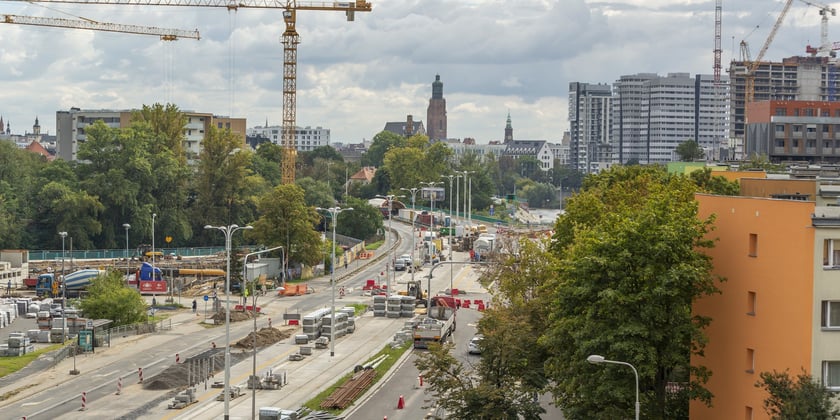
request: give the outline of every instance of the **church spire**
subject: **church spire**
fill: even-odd
[[[507,117],[504,137],[504,141],[505,143],[513,141],[513,130],[511,120],[510,111],[508,111]]]

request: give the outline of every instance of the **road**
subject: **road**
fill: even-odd
[[[85,418],[214,418],[222,415],[221,404],[215,401],[218,389],[199,390],[199,403],[184,410],[165,410],[166,406],[171,399],[170,390],[145,390],[138,384],[140,368],[146,382],[175,362],[176,353],[183,360],[210,349],[213,341],[220,347],[224,344],[224,328],[206,328],[187,310],[172,317],[174,325],[173,330],[147,336],[114,338],[111,349],[97,349],[97,353],[64,360],[54,368],[2,386],[0,393],[11,396],[0,404],[5,418],[50,419],[59,418],[79,418],[82,405],[81,393],[86,392]],[[273,369],[287,370],[290,386],[304,390],[293,399],[278,397],[290,394],[285,387],[283,391],[258,391],[258,405],[283,405],[287,407],[297,407],[323,388],[380,349],[402,325],[404,321],[366,316],[358,321],[357,332],[336,341],[336,357],[323,359],[322,354],[290,366],[287,357],[298,348],[285,340],[258,353],[258,373]],[[329,278],[320,278],[308,283],[317,290],[314,294],[297,297],[267,297],[257,302],[273,320],[276,327],[285,312],[306,313],[317,308],[330,306]],[[336,276],[346,276],[340,284],[358,291],[366,278],[374,278],[385,265],[384,259],[368,267],[352,264],[345,273],[343,268],[336,269]],[[244,361],[231,365],[231,384],[244,383],[251,369],[252,359],[246,356]],[[251,413],[250,398],[239,398],[230,402],[232,418],[249,418]],[[231,323],[231,341],[235,342],[253,329],[252,322]],[[341,300],[336,300],[337,306],[357,302],[369,303],[370,298],[354,292]],[[402,241],[393,254],[409,253],[411,241]],[[444,287],[450,279],[436,272],[434,287]],[[329,369],[335,371],[334,377],[306,369],[311,365],[318,369]],[[407,235],[410,227],[395,222],[394,228]],[[267,326],[268,320],[266,316],[258,321],[259,327]],[[81,375],[68,375],[75,364]],[[115,395],[119,381],[122,385],[120,395]],[[343,346],[343,342],[352,342],[353,346]]]

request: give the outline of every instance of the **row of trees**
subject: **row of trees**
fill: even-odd
[[[424,135],[406,138],[385,131],[377,134],[361,163],[345,162],[335,148],[324,147],[298,155],[295,186],[280,186],[282,151],[277,144],[263,143],[253,152],[243,146],[243,138],[210,126],[195,164],[183,149],[185,117],[175,105],[154,104],[134,113],[129,128],[111,128],[99,122],[85,128],[85,141],[78,144],[78,161],[47,160],[2,141],[0,148],[0,248],[57,249],[62,245],[56,232],[67,231],[75,249],[120,248],[125,244],[123,224],[129,223],[130,244],[150,243],[153,221],[157,239],[167,238],[166,246],[201,246],[221,243],[220,234],[202,229],[205,224],[218,225],[258,223],[261,228],[245,233],[248,242],[281,240],[286,246],[311,241],[311,226],[320,225],[311,207],[331,207],[340,202],[362,210],[363,205],[348,198],[368,199],[378,195],[401,194],[400,188],[421,187],[420,182],[437,181],[454,171],[471,171],[472,207],[477,213],[489,207],[491,196],[516,191],[521,195],[533,195],[539,204],[555,203],[552,181],[557,185],[574,186],[581,178],[576,172],[559,169],[546,174],[524,160],[497,159],[468,154],[457,159],[443,143],[430,143]],[[340,215],[352,222],[338,224],[338,233],[366,239],[382,228],[375,217],[366,218],[363,210]],[[373,183],[346,186],[347,179],[364,165],[378,168]],[[303,262],[312,247],[300,245],[300,252],[290,248],[292,259]],[[447,208],[448,200],[435,206]],[[418,196],[418,205],[426,204]],[[449,182],[441,186],[448,190]]]
[[[736,185],[703,171],[694,176],[672,175],[659,166],[619,166],[595,176],[586,177],[582,190],[566,202],[566,213],[556,221],[554,237],[547,241],[521,240],[518,255],[504,255],[482,274],[482,281],[493,285],[494,303],[479,322],[478,331],[483,334],[481,359],[471,374],[443,348],[436,348],[417,361],[417,366],[430,381],[433,391],[453,418],[538,418],[542,410],[534,401],[533,395],[550,392],[568,419],[605,419],[628,418],[634,409],[634,376],[629,370],[590,365],[586,358],[594,353],[630,363],[638,369],[642,419],[688,419],[689,399],[711,404],[714,397],[704,385],[712,374],[706,367],[689,363],[692,355],[702,354],[707,341],[704,330],[714,320],[691,313],[693,301],[719,292],[718,285],[723,279],[712,274],[712,261],[703,251],[715,245],[707,235],[713,228],[715,218],[699,219],[695,192],[733,194]],[[809,415],[780,418],[814,418],[815,408],[825,408],[829,393],[815,393],[809,383],[801,384],[799,395],[811,393],[813,404],[802,404],[812,411],[778,411]],[[775,390],[794,387],[780,375],[766,374],[761,385]],[[779,408],[779,400],[767,404]]]

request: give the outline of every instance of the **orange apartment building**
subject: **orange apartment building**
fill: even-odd
[[[789,200],[697,194],[700,217],[716,214],[716,229],[709,234],[716,242],[716,247],[708,251],[713,258],[715,273],[727,279],[720,286],[722,293],[704,298],[694,304],[694,313],[713,317],[712,325],[707,329],[709,340],[704,356],[692,356],[692,364],[706,365],[713,373],[707,385],[714,396],[712,408],[696,401],[690,404],[690,418],[695,419],[770,419],[762,406],[767,393],[755,386],[761,372],[789,370],[794,376],[804,370],[833,389],[840,390],[840,207],[817,206],[815,201]]]

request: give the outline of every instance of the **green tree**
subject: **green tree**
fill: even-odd
[[[385,153],[390,149],[394,147],[403,147],[408,143],[404,137],[394,133],[386,131],[382,131],[374,136],[371,145],[366,153],[362,157],[362,164],[365,166],[381,167],[383,165]]]
[[[289,262],[297,262],[311,266],[319,263],[323,259],[320,235],[313,228],[321,218],[311,207],[307,206],[304,200],[304,192],[298,185],[278,185],[271,192],[259,198],[258,207],[260,217],[251,225],[255,228],[247,233],[249,238],[267,246],[284,245]]]
[[[39,206],[35,216],[38,224],[42,227],[38,229],[46,235],[41,239],[52,246],[60,246],[61,241],[57,234],[60,231],[66,231],[72,239],[75,249],[89,249],[94,248],[94,236],[101,232],[102,226],[99,217],[104,208],[97,198],[79,190],[75,190],[66,185],[53,181],[44,186],[39,192],[40,200]]]
[[[351,197],[348,197],[347,206],[353,208],[353,210],[345,213],[341,213],[342,221],[336,227],[337,233],[350,237],[360,239],[369,239],[374,237],[383,227],[383,217],[380,211],[365,200]]]
[[[146,317],[145,313],[146,305],[144,300],[137,290],[124,286],[123,273],[115,270],[107,273],[94,279],[88,289],[88,296],[79,303],[85,317],[95,319],[109,319],[113,321],[113,326],[125,325],[143,321]]]
[[[840,417],[840,412],[834,402],[835,397],[833,392],[829,391],[825,386],[818,382],[804,371],[793,379],[787,370],[783,372],[762,372],[760,376],[761,380],[754,385],[764,390],[769,394],[763,403],[765,411],[775,420],[798,419],[821,420],[828,420]]]
[[[690,139],[686,141],[681,143],[676,147],[675,151],[679,157],[681,161],[685,161],[689,162],[698,160],[704,158],[705,153],[698,143],[694,139]]]
[[[704,366],[690,366],[690,355],[702,353],[706,340],[703,331],[711,319],[691,315],[692,303],[703,296],[718,292],[710,258],[701,251],[714,245],[706,238],[714,219],[699,219],[694,195],[696,187],[686,176],[672,176],[659,166],[618,166],[598,175],[587,177],[582,192],[566,201],[566,214],[558,218],[552,248],[560,262],[557,273],[542,290],[552,321],[540,343],[553,350],[547,361],[549,377],[556,384],[555,399],[569,418],[622,418],[633,412],[634,390],[631,371],[587,364],[587,355],[596,354],[633,364],[638,369],[644,418],[671,419],[686,411],[688,400],[670,399],[665,391],[667,382],[682,382],[690,389],[686,396],[710,404],[712,395],[703,386],[711,373]]]
[[[265,179],[271,187],[279,185],[281,181],[281,175],[282,149],[279,145],[269,142],[263,142],[256,150],[256,152],[251,162],[251,171]]]
[[[312,207],[322,207],[326,208],[335,206],[336,201],[326,182],[318,181],[312,178],[306,177],[305,178],[297,179],[296,184],[305,191],[304,198],[306,205]]]
[[[712,168],[703,168],[702,170],[698,170],[690,173],[689,177],[698,186],[700,191],[720,195],[726,195],[735,196],[740,194],[740,187],[737,181],[730,181],[722,176],[713,176]]]
[[[186,163],[187,158],[195,158],[195,156],[186,156],[183,149],[183,145],[185,138],[185,128],[188,122],[188,117],[174,104],[165,104],[156,103],[153,105],[144,105],[140,110],[132,112],[131,123],[147,123],[153,133],[153,137],[160,140],[157,150],[150,150],[151,153],[158,153],[164,150],[172,152],[182,163]]]

